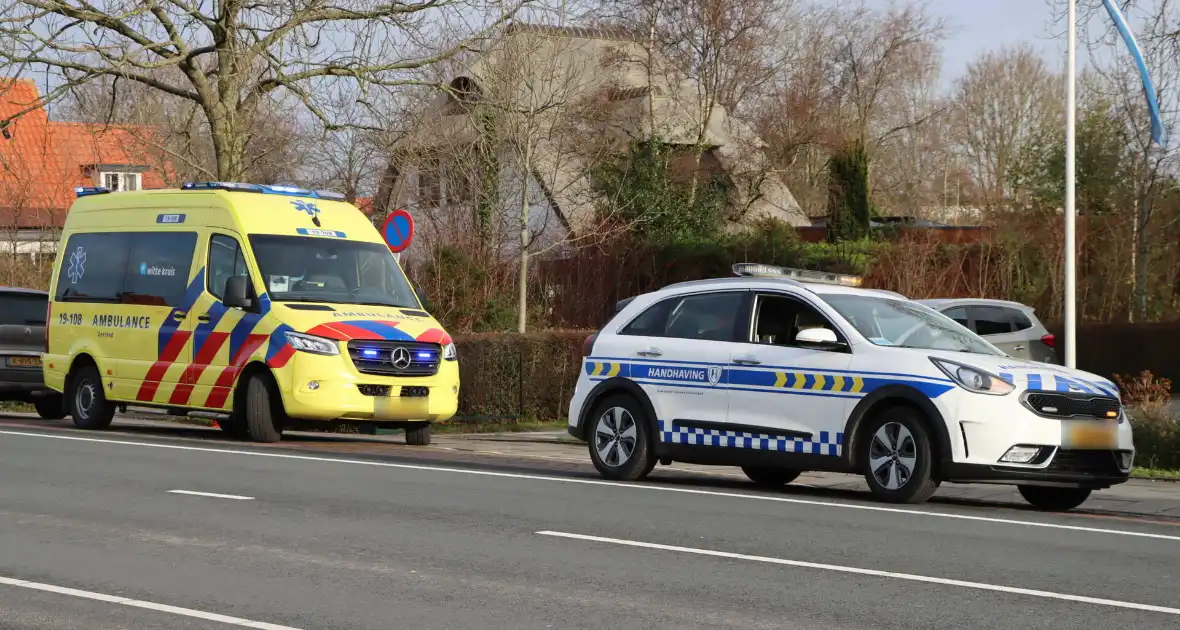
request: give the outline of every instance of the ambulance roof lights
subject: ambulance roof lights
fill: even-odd
[[[323,190],[313,190],[295,186],[283,185],[269,185],[235,182],[185,182],[182,186],[182,190],[222,190],[234,192],[251,192],[265,194],[273,194],[291,196],[307,197],[326,200],[341,201],[345,200],[345,196],[338,192]]]
[[[864,279],[860,276],[783,267],[758,263],[737,263],[732,268],[735,275],[742,277],[771,277],[788,278],[804,283],[825,284],[852,287],[860,287]]]
[[[75,187],[75,193],[77,198],[109,193],[113,191],[105,187]]]

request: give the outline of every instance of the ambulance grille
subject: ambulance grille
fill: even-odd
[[[368,375],[416,377],[427,377],[437,374],[442,356],[442,347],[438,344],[415,342],[364,340],[353,340],[348,343],[348,353],[358,372]]]

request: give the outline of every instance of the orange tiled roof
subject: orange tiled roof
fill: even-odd
[[[53,227],[61,225],[75,197],[73,189],[79,186],[92,186],[96,183],[86,167],[103,164],[131,165],[145,167],[153,166],[143,143],[132,128],[83,123],[50,121],[44,109],[38,107],[12,122],[0,134],[0,229]],[[0,79],[0,121],[27,108],[40,98],[35,82],[27,79]],[[141,188],[163,187],[165,181],[156,167],[141,173]]]

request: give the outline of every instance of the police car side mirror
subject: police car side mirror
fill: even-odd
[[[235,308],[250,309],[253,305],[253,300],[251,295],[250,284],[248,277],[242,276],[233,276],[226,281],[223,303],[228,307]]]
[[[812,328],[801,330],[796,336],[795,341],[800,345],[821,348],[830,348],[837,347],[841,345],[834,331],[826,328]]]

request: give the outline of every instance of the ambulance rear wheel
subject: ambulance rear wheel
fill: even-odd
[[[407,426],[405,429],[405,437],[407,445],[412,445],[423,446],[431,444],[432,437],[431,426],[428,422],[420,425]]]
[[[93,365],[87,365],[80,368],[70,380],[69,404],[74,423],[78,428],[90,430],[100,430],[109,427],[115,413],[115,405],[106,399],[101,377],[97,368]]]
[[[282,404],[277,394],[277,388],[268,373],[258,373],[250,377],[247,387],[246,406],[246,421],[249,437],[256,442],[273,443],[281,440],[283,423],[285,419],[285,413],[282,408]]]

